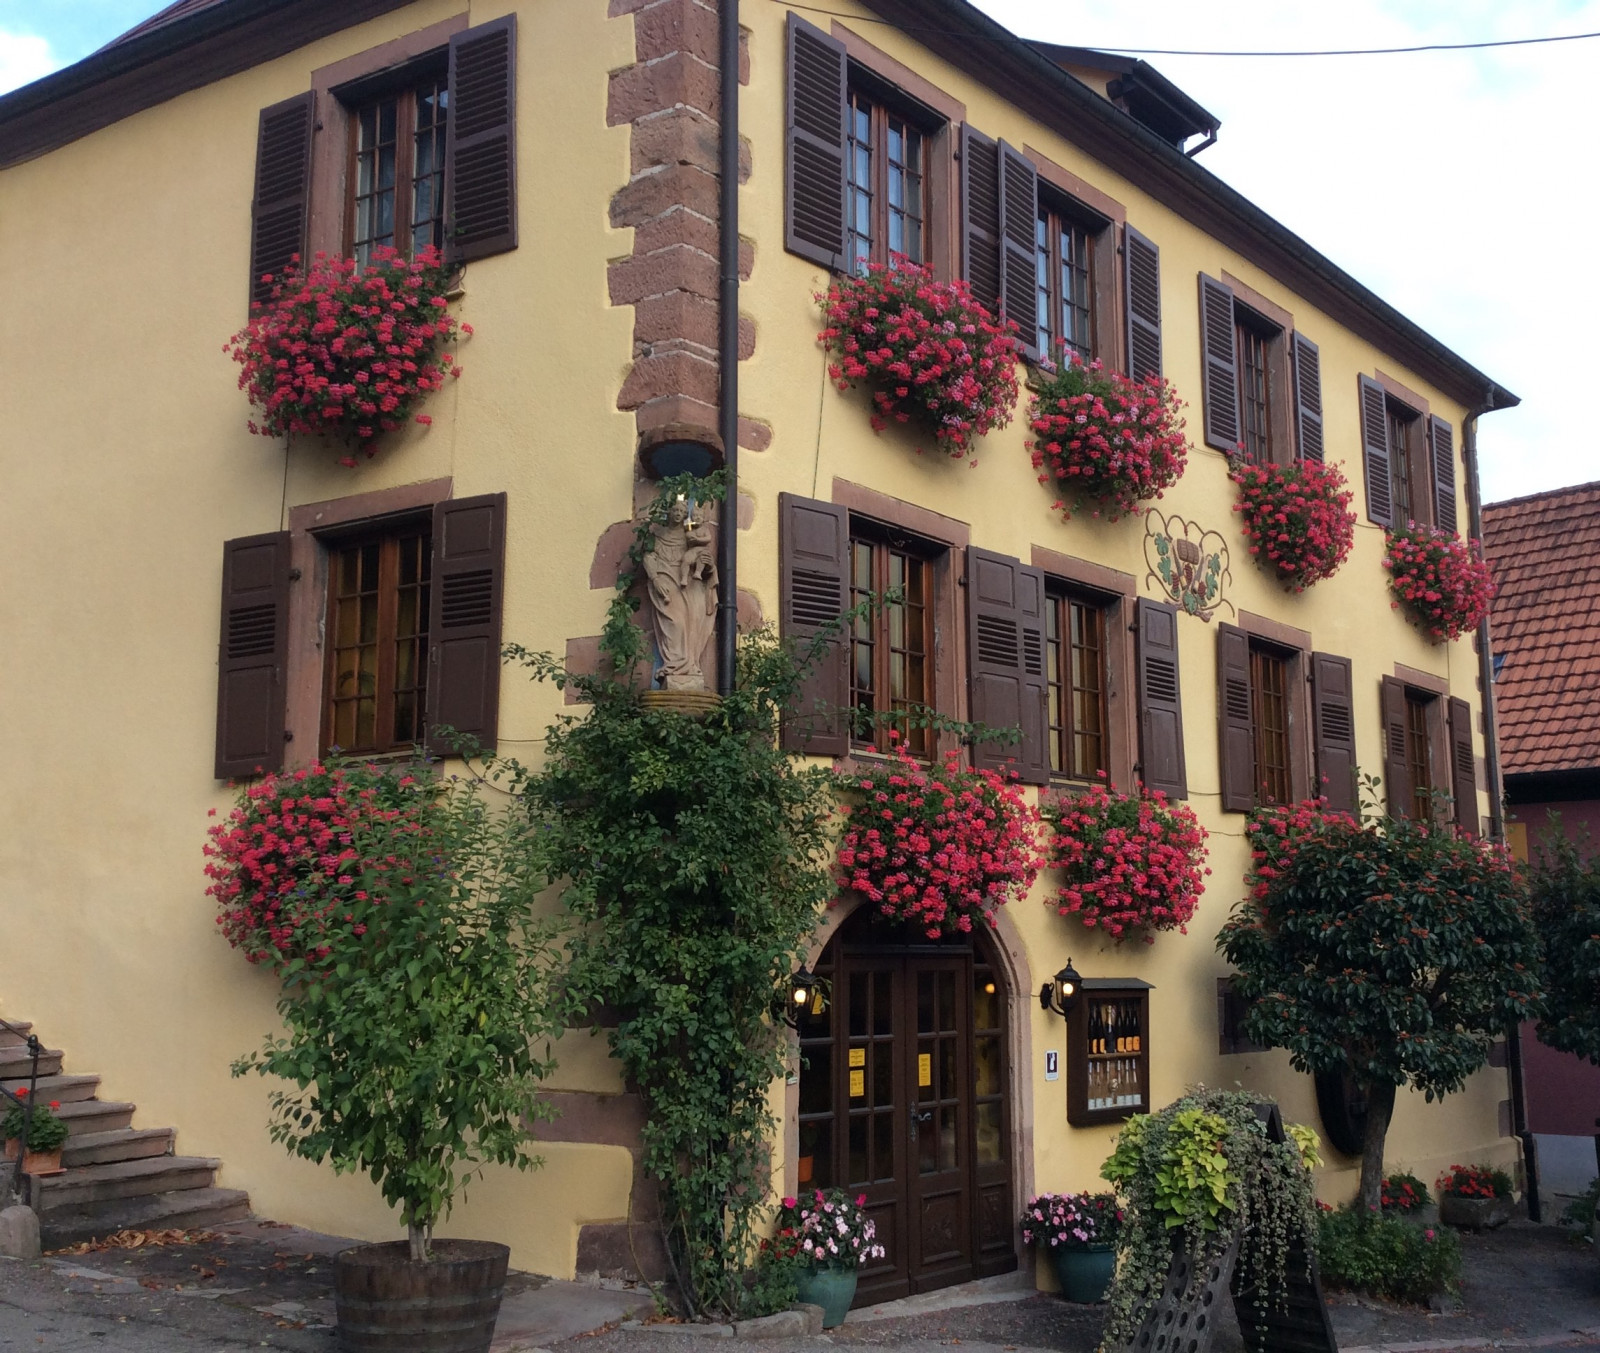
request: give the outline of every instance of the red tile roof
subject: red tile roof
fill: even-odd
[[[1499,590],[1491,615],[1492,649],[1501,665],[1495,693],[1502,766],[1507,775],[1600,767],[1600,481],[1484,506],[1484,552],[1493,565]]]
[[[177,0],[114,39],[106,46],[113,47],[145,33],[165,26],[198,12],[226,2],[226,0]]]

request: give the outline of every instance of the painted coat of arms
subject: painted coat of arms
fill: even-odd
[[[1165,517],[1154,507],[1146,513],[1145,557],[1149,570],[1148,580],[1154,583],[1186,613],[1208,622],[1223,605],[1233,612],[1234,606],[1222,596],[1224,586],[1232,582],[1228,546],[1222,534],[1177,516]]]

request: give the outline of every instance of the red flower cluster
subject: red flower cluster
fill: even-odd
[[[442,388],[446,374],[460,376],[451,354],[439,354],[441,344],[472,329],[448,314],[444,295],[450,274],[436,248],[428,246],[409,261],[387,246],[374,251],[370,264],[358,271],[356,261],[318,254],[309,271],[302,271],[298,257],[274,284],[269,302],[252,305],[252,320],[223,346],[243,368],[238,383],[261,414],[249,423],[250,431],[268,436],[337,433],[372,455],[374,438],[405,423],[424,394]],[[419,413],[414,420],[427,425],[432,419]],[[354,466],[354,456],[345,456],[342,463]]]
[[[1270,567],[1290,590],[1297,592],[1333,575],[1351,553],[1356,517],[1350,506],[1353,495],[1343,474],[1336,465],[1301,460],[1288,464],[1254,465],[1241,460],[1233,463],[1229,476],[1239,487],[1239,499],[1233,510],[1242,514],[1242,531],[1257,562]]]
[[[366,860],[354,844],[362,822],[383,816],[421,835],[427,833],[421,819],[429,795],[418,778],[401,770],[370,767],[326,767],[320,763],[292,773],[266,776],[242,787],[237,804],[227,817],[209,827],[205,873],[211,880],[206,892],[219,904],[217,922],[232,946],[243,950],[249,962],[276,965],[295,958],[312,962],[327,955],[329,928],[355,919],[345,908],[370,897],[363,884],[386,869],[406,870],[406,862],[398,857]],[[352,933],[364,933],[357,922]]]
[[[1512,1183],[1505,1171],[1486,1167],[1471,1167],[1452,1165],[1449,1171],[1441,1175],[1435,1183],[1440,1195],[1449,1194],[1465,1198],[1493,1198],[1497,1196],[1510,1196],[1512,1192]]]
[[[1141,931],[1145,942],[1153,943],[1154,931],[1176,928],[1185,934],[1204,885],[1207,833],[1189,806],[1169,803],[1162,792],[1121,794],[1101,782],[1091,785],[1088,791],[1046,812],[1053,835],[1049,862],[1066,876],[1057,894],[1058,911],[1064,916],[1076,916],[1089,928],[1099,927],[1116,940]]]
[[[1188,453],[1180,402],[1172,386],[1160,377],[1136,380],[1117,372],[1105,372],[1098,360],[1084,365],[1075,357],[1034,394],[1028,419],[1035,438],[1027,444],[1041,483],[1051,484],[1064,496],[1054,504],[1069,519],[1074,509],[1115,521],[1135,510],[1141,500],[1161,497],[1164,490],[1175,484],[1185,469]]]
[[[1007,779],[994,771],[964,768],[959,752],[951,752],[938,769],[918,763],[897,743],[893,766],[843,776],[842,786],[860,793],[865,801],[853,810],[840,848],[840,886],[866,895],[884,916],[910,921],[924,928],[930,938],[972,930],[975,917],[994,924],[994,909],[1028,892],[1042,863],[1037,844],[1038,814]]]
[[[872,387],[874,429],[880,431],[891,421],[904,424],[914,421],[931,431],[938,447],[957,459],[972,452],[974,439],[1009,422],[1018,392],[1015,364],[1017,324],[996,319],[972,297],[966,281],[945,283],[935,280],[930,269],[899,260],[893,267],[873,264],[866,276],[837,278],[819,300],[827,322],[818,339],[835,354],[828,373],[842,391],[864,381]]]
[[[1483,560],[1478,544],[1423,525],[1413,524],[1402,530],[1388,530],[1384,567],[1390,571],[1391,607],[1404,609],[1410,617],[1434,642],[1451,641],[1477,627],[1488,613],[1490,603],[1496,591],[1489,565]]]
[[[1427,1191],[1420,1181],[1409,1175],[1401,1175],[1394,1178],[1384,1177],[1381,1182],[1380,1193],[1381,1208],[1386,1211],[1409,1213],[1417,1211],[1429,1202]]]
[[[1251,869],[1247,877],[1252,884],[1251,898],[1259,902],[1267,902],[1274,881],[1291,867],[1300,848],[1312,841],[1347,839],[1358,842],[1364,833],[1361,824],[1353,814],[1331,811],[1323,799],[1307,799],[1286,806],[1257,808],[1246,822],[1246,838],[1251,848]]]

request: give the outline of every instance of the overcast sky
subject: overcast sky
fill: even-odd
[[[1198,160],[1523,400],[1522,407],[1483,419],[1480,440],[1485,498],[1492,501],[1600,478],[1600,433],[1591,400],[1600,388],[1593,320],[1600,311],[1600,250],[1596,246],[1595,103],[1600,80],[1600,39],[1485,51],[1357,57],[1239,58],[1150,55],[1145,58],[1223,121],[1220,140]],[[1182,0],[978,0],[980,7],[1022,36],[1082,46],[1296,50],[1478,41],[1600,30],[1600,0],[1344,0],[1337,5],[1240,0],[1205,6]],[[162,6],[157,0],[0,0],[0,93],[79,59]]]

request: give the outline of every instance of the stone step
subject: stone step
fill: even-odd
[[[0,1048],[25,1045],[27,1036],[32,1031],[33,1025],[28,1021],[13,1020],[4,1025],[0,1025]]]
[[[62,1207],[40,1214],[41,1244],[48,1251],[102,1238],[122,1229],[183,1229],[215,1227],[247,1218],[250,1214],[249,1196],[242,1190],[209,1187],[128,1198],[87,1206]]]
[[[18,1079],[25,1085],[32,1067],[31,1057],[25,1046],[0,1046],[0,1080]],[[64,1054],[59,1050],[41,1049],[37,1073],[42,1077],[60,1074]]]
[[[58,1101],[63,1104],[92,1099],[98,1089],[100,1076],[92,1075],[62,1075],[40,1076],[34,1092],[40,1102]],[[19,1078],[0,1078],[0,1085],[14,1094],[19,1088],[26,1089],[29,1083],[27,1077]]]
[[[143,1128],[122,1127],[117,1129],[72,1134],[63,1148],[62,1164],[69,1169],[136,1159],[166,1156],[172,1149],[175,1133],[172,1128]]]
[[[39,1179],[37,1209],[41,1213],[58,1209],[80,1207],[139,1196],[209,1188],[214,1184],[215,1172],[222,1164],[217,1158],[161,1156],[70,1169],[63,1175]]]
[[[68,1128],[69,1140],[78,1136],[105,1132],[129,1127],[136,1106],[130,1102],[104,1101],[92,1098],[78,1101],[64,1102],[55,1114]]]

